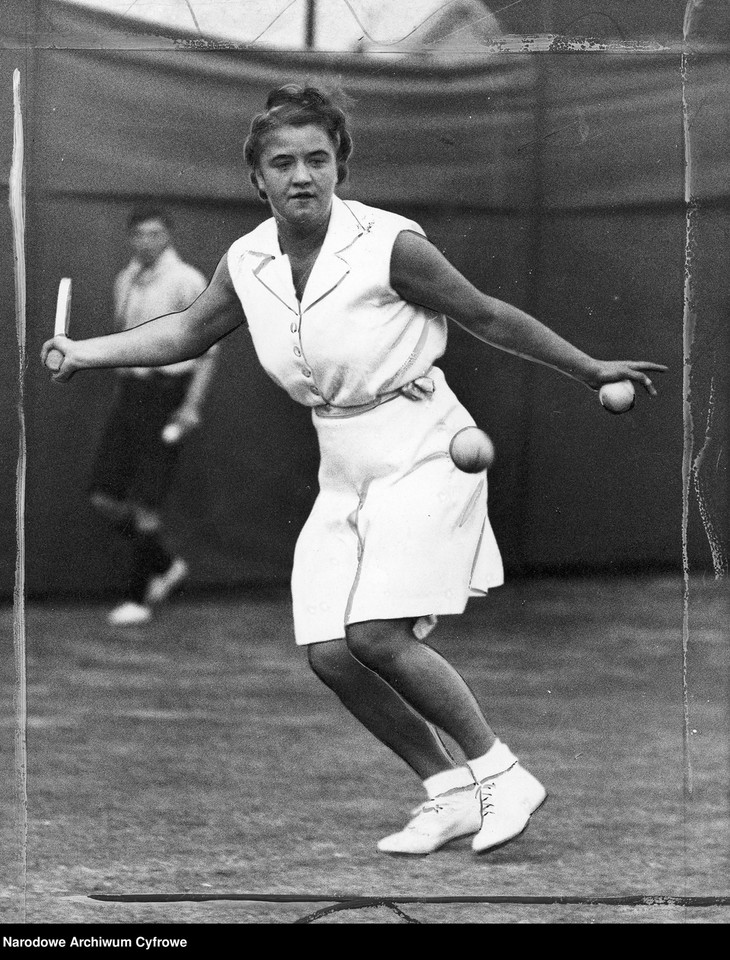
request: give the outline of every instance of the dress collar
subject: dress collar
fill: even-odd
[[[245,251],[263,258],[253,271],[255,277],[294,313],[304,312],[334,289],[350,270],[345,251],[369,229],[369,225],[359,218],[349,204],[334,195],[327,232],[307,283],[301,302],[296,300],[288,257],[282,253],[279,245],[275,218],[270,218],[249,234]]]
[[[355,240],[365,232],[366,228],[346,202],[334,195],[327,232],[320,252],[338,253],[350,246]],[[248,236],[245,251],[271,257],[279,257],[283,255],[279,245],[276,221],[274,217],[270,217],[251,232]]]

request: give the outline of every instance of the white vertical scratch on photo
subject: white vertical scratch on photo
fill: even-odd
[[[9,200],[13,237],[16,325],[18,348],[18,399],[19,439],[16,478],[16,541],[17,545],[13,615],[14,644],[17,676],[15,701],[16,713],[15,754],[19,825],[21,884],[24,892],[23,911],[25,915],[25,894],[27,859],[27,775],[26,730],[27,710],[25,620],[25,536],[26,437],[24,403],[26,283],[24,243],[25,237],[25,193],[23,124],[20,89],[20,72],[16,69],[13,75],[13,102],[14,106],[13,149],[9,183]]]

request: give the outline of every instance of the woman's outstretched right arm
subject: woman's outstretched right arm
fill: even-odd
[[[182,311],[157,317],[130,329],[113,334],[76,341],[64,336],[57,336],[44,343],[41,353],[41,360],[45,365],[50,351],[56,351],[63,357],[52,377],[53,381],[66,382],[79,370],[94,368],[110,368],[132,366],[161,366],[200,356],[215,343],[243,323],[245,318],[227,267],[227,254],[220,261],[209,284],[193,303]]]

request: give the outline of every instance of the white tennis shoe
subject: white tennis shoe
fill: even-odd
[[[412,855],[425,855],[433,852],[451,840],[479,831],[482,821],[480,791],[475,784],[466,787],[454,789],[427,801],[414,811],[415,815],[403,830],[380,840],[377,845],[378,850],[391,854]]]
[[[472,849],[478,854],[502,845],[522,833],[528,825],[531,815],[546,799],[547,793],[543,785],[516,761],[509,769],[480,783],[479,790],[481,797],[481,827],[472,840]]]
[[[113,626],[137,626],[146,624],[152,619],[152,612],[149,607],[137,603],[132,601],[126,601],[111,610],[107,617],[107,622]]]

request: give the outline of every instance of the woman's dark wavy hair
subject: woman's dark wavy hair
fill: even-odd
[[[287,84],[271,91],[268,96],[264,110],[253,118],[248,136],[244,145],[244,158],[250,169],[250,179],[262,200],[267,201],[266,193],[258,189],[255,172],[259,162],[264,140],[270,132],[283,126],[294,126],[317,125],[327,134],[335,150],[337,166],[337,184],[343,183],[348,175],[348,161],[353,149],[352,139],[347,127],[347,118],[344,110],[335,104],[332,97],[320,88],[310,85]]]

